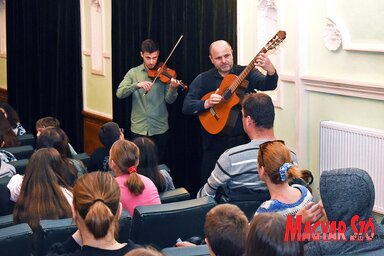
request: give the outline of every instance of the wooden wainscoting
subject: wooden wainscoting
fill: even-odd
[[[1,88],[0,89],[0,101],[3,102],[8,102],[8,100],[7,89]]]
[[[99,130],[101,126],[105,123],[112,121],[112,119],[89,112],[85,111],[81,111],[84,118],[84,151],[89,155],[91,155],[94,150],[98,147],[102,146],[102,145],[99,140],[98,135]]]

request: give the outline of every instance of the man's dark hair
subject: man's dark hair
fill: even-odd
[[[274,106],[272,100],[270,96],[264,93],[252,93],[245,95],[242,104],[244,112],[244,116],[250,116],[253,121],[255,122],[256,126],[261,128],[268,129],[273,128],[275,116]]]
[[[141,51],[142,53],[146,52],[151,53],[155,52],[159,50],[159,48],[158,44],[151,39],[145,39],[141,44]]]

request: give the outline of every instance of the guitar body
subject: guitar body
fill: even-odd
[[[237,75],[230,74],[225,76],[220,85],[218,94],[223,95],[223,100],[219,103],[213,107],[199,114],[199,119],[203,127],[208,133],[213,134],[217,134],[221,132],[225,133],[230,131],[231,128],[235,125],[239,111],[241,108],[239,105],[240,99],[236,93],[231,93],[227,99],[224,98],[225,93],[233,82],[237,79]],[[205,100],[209,98],[211,94],[215,93],[215,90],[203,96],[202,100]]]

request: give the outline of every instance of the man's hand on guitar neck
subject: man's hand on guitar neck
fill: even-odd
[[[219,91],[219,87],[215,92],[211,94],[209,98],[206,100],[205,100],[204,104],[204,108],[207,109],[212,107],[217,104],[222,100],[222,96],[216,93],[220,92]]]
[[[261,53],[256,57],[256,61],[255,66],[256,66],[260,67],[266,71],[267,71],[267,74],[271,76],[274,75],[276,71],[274,66],[268,57],[267,54],[263,53]]]

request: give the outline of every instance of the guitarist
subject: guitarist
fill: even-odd
[[[209,57],[214,67],[211,69],[200,74],[194,79],[184,100],[183,106],[182,110],[184,114],[197,115],[202,112],[217,104],[222,100],[222,96],[215,93],[211,94],[209,98],[205,100],[201,100],[204,95],[210,92],[216,92],[225,76],[229,74],[239,75],[244,70],[245,66],[233,65],[233,51],[231,45],[227,42],[223,40],[212,42],[209,49]],[[202,133],[203,153],[201,166],[200,185],[204,184],[212,171],[219,156],[227,149],[238,145],[247,143],[249,140],[242,127],[241,113],[237,119],[236,124],[230,132],[225,134],[221,133],[214,135],[208,133],[202,127]],[[252,70],[246,79],[249,83],[248,87],[245,92],[254,92],[254,90],[274,90],[277,86],[278,76],[274,66],[266,54],[260,53],[257,57],[256,66],[260,67],[266,71],[266,75],[264,75],[256,68]]]

